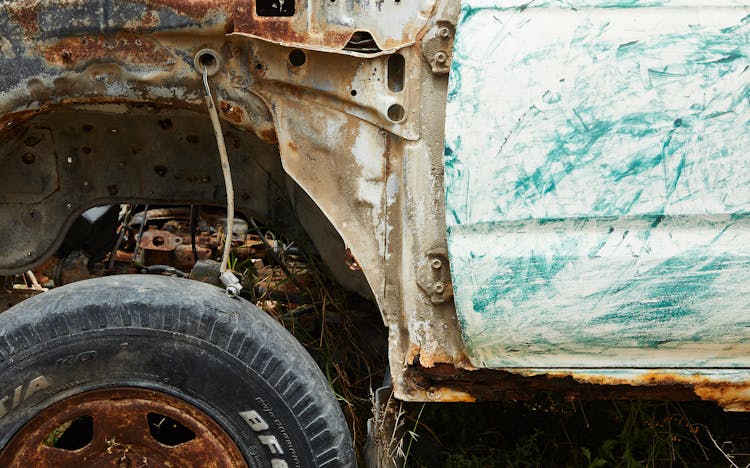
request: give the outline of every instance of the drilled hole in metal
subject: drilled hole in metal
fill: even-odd
[[[153,245],[157,246],[161,246],[164,245],[165,241],[163,237],[159,236],[155,236],[152,240]]]
[[[352,95],[350,96],[357,96],[358,92],[355,90],[351,90],[350,94]]]
[[[398,122],[404,119],[405,114],[405,110],[401,105],[397,104],[393,104],[388,108],[387,113],[389,119],[395,122]]]
[[[158,413],[150,412],[147,416],[150,434],[155,440],[164,445],[171,446],[176,446],[192,440],[196,437],[195,433],[179,422],[173,419]]]
[[[293,66],[298,67],[303,65],[306,61],[306,55],[302,50],[296,49],[289,53],[289,61]]]
[[[86,415],[73,420],[67,421],[52,431],[44,440],[44,445],[70,451],[78,450],[88,445],[93,439],[93,417]]]
[[[204,69],[209,77],[217,73],[219,69],[219,56],[217,52],[211,49],[202,49],[197,52],[194,58],[194,66],[197,72],[202,75]]]
[[[207,69],[209,69],[215,66],[216,64],[216,59],[214,55],[209,53],[204,53],[199,56],[199,61],[202,66]]]
[[[389,57],[388,61],[387,74],[388,78],[387,80],[389,89],[394,92],[400,92],[404,89],[405,60],[403,56],[397,53]]]

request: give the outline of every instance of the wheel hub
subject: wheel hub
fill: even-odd
[[[0,455],[0,466],[111,467],[129,468],[155,466],[247,467],[240,450],[226,432],[210,417],[194,406],[176,397],[158,391],[136,388],[110,388],[86,392],[70,397],[47,408],[33,418],[18,431]]]

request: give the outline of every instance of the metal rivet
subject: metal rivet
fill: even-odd
[[[33,164],[35,161],[35,155],[31,153],[26,153],[22,155],[21,159],[24,164]]]
[[[442,266],[442,262],[440,259],[436,258],[431,261],[431,267],[434,269],[439,270]]]
[[[441,294],[444,292],[445,288],[445,286],[443,282],[437,281],[439,282],[434,283],[433,287],[433,291],[437,294]]]
[[[443,63],[447,61],[447,54],[443,51],[439,51],[435,53],[433,57],[436,62]]]
[[[446,27],[440,27],[437,34],[440,38],[448,38],[450,35],[450,30]]]
[[[66,209],[70,210],[72,209],[72,205],[69,203],[66,204]]]

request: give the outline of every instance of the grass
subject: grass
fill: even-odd
[[[429,404],[421,415],[419,429],[421,436],[415,444],[407,467],[580,467],[598,468],[747,466],[750,461],[750,414],[724,412],[714,404],[703,402],[678,403],[661,401],[608,401],[568,402],[548,397],[530,402],[504,402],[469,404]],[[412,405],[411,411],[416,413],[420,407]]]
[[[345,291],[335,283],[323,264],[311,254],[304,252],[303,259],[281,256],[289,275],[278,266],[271,264],[259,269],[254,267],[251,259],[230,258],[230,267],[244,278],[243,296],[267,312],[292,333],[314,358],[330,383],[349,425],[360,465],[363,461],[367,421],[371,416],[371,390],[381,386],[387,364],[387,332],[382,325],[379,312],[374,304]]]

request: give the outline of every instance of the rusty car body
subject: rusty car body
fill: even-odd
[[[122,1],[40,0],[2,2],[0,11],[0,275],[34,270],[53,254],[76,218],[91,207],[123,202],[222,205],[227,203],[213,135],[205,108],[201,69],[206,68],[225,132],[236,192],[236,210],[293,230],[302,227],[342,285],[376,301],[388,332],[389,363],[395,397],[405,401],[468,401],[525,398],[537,391],[557,391],[574,398],[651,398],[712,400],[727,409],[746,410],[750,402],[747,306],[747,132],[748,4],[738,1],[645,0],[641,1],[389,0],[266,1],[262,0],[128,0]]]

